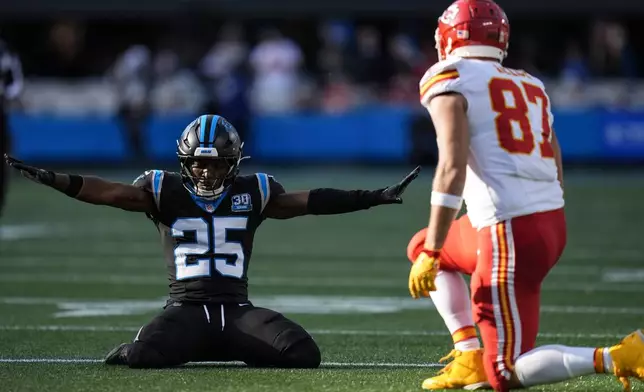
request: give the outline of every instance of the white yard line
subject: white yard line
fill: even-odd
[[[342,367],[346,368],[361,367],[386,368],[403,368],[407,367],[424,368],[443,367],[444,365],[436,363],[408,363],[386,362],[322,362],[321,367]],[[103,359],[87,358],[0,358],[0,363],[20,363],[31,364],[38,363],[61,364],[81,364],[102,363]],[[242,367],[247,365],[240,362],[191,362],[186,366],[197,365],[207,365],[233,367]]]
[[[52,228],[50,224],[39,224],[6,225],[0,226],[0,241],[13,241],[36,238],[41,238],[52,233]]]
[[[0,331],[38,331],[61,332],[137,332],[141,326],[117,326],[95,325],[0,325]],[[406,330],[364,330],[342,329],[311,329],[307,331],[314,335],[379,336],[435,336],[446,337],[451,336],[447,330],[420,331]],[[615,333],[556,333],[544,332],[539,334],[539,337],[551,339],[616,339],[625,336],[627,332],[621,334]]]
[[[644,282],[644,268],[639,268],[637,269],[608,269],[603,272],[602,277],[602,281],[609,283],[639,283]]]
[[[283,308],[295,313],[309,313],[300,309],[301,307],[308,308],[344,304],[343,309],[359,310],[361,305],[368,306],[374,306],[380,304],[387,307],[382,312],[387,313],[406,310],[424,311],[434,308],[430,299],[422,302],[414,301],[407,297],[383,296],[346,296],[340,295],[332,296],[284,295],[267,296],[254,296],[250,299],[257,305],[279,309]],[[86,310],[94,309],[104,311],[92,315],[142,314],[160,310],[164,303],[164,298],[154,299],[86,299],[35,297],[0,297],[0,304],[11,305],[30,305],[34,306],[55,305],[62,309],[71,310],[77,309]],[[644,307],[619,307],[575,305],[555,305],[541,304],[541,313],[566,314],[630,315],[644,315]],[[108,310],[112,311],[121,309],[131,310],[135,313],[104,313]],[[299,303],[300,307],[293,306]],[[331,313],[344,313],[338,311]]]

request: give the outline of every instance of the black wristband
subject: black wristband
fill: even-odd
[[[78,175],[69,175],[69,183],[63,193],[71,197],[76,198],[80,192],[83,185],[84,181],[83,177]]]
[[[359,190],[348,191],[328,188],[318,188],[310,191],[307,205],[308,213],[314,215],[338,214],[367,209],[373,206],[380,204],[380,197],[382,190],[371,191]]]

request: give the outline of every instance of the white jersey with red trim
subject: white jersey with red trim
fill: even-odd
[[[427,109],[432,98],[443,93],[454,92],[462,94],[467,100],[467,113],[470,136],[470,146],[465,187],[463,195],[472,224],[479,229],[511,218],[564,207],[563,192],[557,177],[557,169],[551,144],[553,116],[550,110],[549,99],[540,80],[523,71],[506,68],[497,62],[453,57],[437,63],[427,71],[420,83],[421,102]]]

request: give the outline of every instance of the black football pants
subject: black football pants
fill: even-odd
[[[157,368],[175,366],[189,362],[208,361],[241,361],[252,367],[317,368],[322,360],[318,346],[312,338],[301,326],[272,310],[256,307],[251,304],[197,304],[184,302],[171,304],[148,324],[141,329],[127,353],[127,363],[132,368]]]

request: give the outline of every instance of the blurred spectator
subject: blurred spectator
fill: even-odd
[[[119,94],[120,105],[134,109],[140,108],[146,104],[151,80],[151,52],[145,45],[134,45],[129,48],[118,58],[113,67],[111,74]]]
[[[341,47],[333,46],[323,46],[318,53],[318,64],[320,71],[320,75],[322,79],[322,83],[329,75],[336,75],[344,77],[348,77],[346,70],[346,58]]]
[[[68,21],[62,21],[55,24],[50,28],[47,45],[42,52],[37,55],[37,59],[33,64],[33,70],[36,75],[46,77],[63,77],[68,78],[89,76],[92,72],[92,61],[84,56],[85,46],[85,28],[76,22]]]
[[[320,106],[323,112],[332,114],[343,113],[357,106],[356,87],[352,82],[349,72],[347,60],[349,56],[349,46],[352,30],[351,24],[345,22],[333,20],[319,24],[318,33],[321,45],[317,53],[317,64],[320,72],[319,76],[322,94],[320,96]]]
[[[406,72],[418,66],[423,61],[420,53],[413,41],[411,37],[405,34],[396,34],[389,39],[388,46],[389,54],[392,60],[393,68],[394,72]]]
[[[200,71],[206,77],[213,80],[223,77],[239,69],[247,59],[248,53],[248,48],[244,38],[243,31],[240,25],[230,23],[223,25],[219,33],[218,39],[202,59],[200,65]]]
[[[144,153],[141,137],[142,126],[149,113],[149,93],[151,81],[151,52],[145,45],[134,45],[125,51],[117,60],[113,67],[111,75],[115,83],[119,102],[119,112],[125,127],[130,144],[134,153],[130,156],[143,157]]]
[[[405,70],[401,70],[391,78],[388,91],[385,98],[388,103],[399,105],[419,105],[419,80],[413,72],[409,69]]]
[[[352,109],[357,105],[356,92],[355,86],[351,83],[345,75],[341,73],[332,73],[334,74],[329,74],[322,91],[321,108],[323,112],[331,114],[338,114],[346,112]]]
[[[585,58],[577,41],[572,40],[567,43],[566,51],[564,55],[563,63],[560,77],[563,82],[571,83],[576,85],[586,81],[590,78],[590,72],[587,59]]]
[[[139,21],[95,20],[86,26],[74,21],[15,23],[11,35],[22,38],[16,41],[28,76],[46,76],[51,78],[28,80],[23,98],[24,110],[34,113],[81,115],[89,113],[112,114],[118,111],[133,124],[145,118],[149,110],[168,112],[208,111],[226,115],[243,133],[251,113],[288,113],[309,107],[335,113],[370,104],[387,103],[417,106],[418,80],[437,60],[434,38],[434,25],[423,18],[400,19],[396,17],[365,20],[328,20],[318,23],[276,21],[283,27],[296,26],[298,44],[273,28],[261,30],[258,44],[251,49],[244,24],[212,22],[211,16],[206,16],[203,23],[184,18]],[[624,105],[643,101],[638,84],[601,79],[605,77],[632,78],[643,72],[637,67],[642,41],[628,39],[640,36],[641,26],[632,23],[628,32],[624,23],[600,21],[591,24],[591,34],[583,38],[570,28],[571,23],[582,27],[587,21],[582,17],[562,20],[548,19],[548,30],[537,20],[516,21],[507,65],[525,70],[545,79],[554,104],[571,106]],[[220,29],[215,41],[204,42],[214,28]],[[163,50],[153,55],[149,48],[158,43],[159,36]],[[546,42],[556,36],[564,41]],[[559,42],[566,42],[566,48],[559,48]],[[138,133],[132,128],[130,133],[133,138]],[[109,73],[104,69],[113,61]],[[108,78],[91,78],[107,74]]]
[[[537,41],[535,37],[530,35],[520,37],[516,40],[519,41],[517,45],[512,47],[514,51],[518,52],[518,59],[516,64],[508,64],[514,68],[522,69],[532,75],[540,78],[543,76],[539,68],[538,63],[539,49]]]
[[[224,116],[233,124],[244,139],[248,114],[248,105],[246,97],[246,92],[248,85],[245,64],[248,57],[248,47],[244,39],[242,27],[236,24],[226,24],[221,29],[217,40],[202,59],[199,65],[199,72],[205,83],[205,89],[208,97],[207,112],[220,114]]]
[[[438,55],[437,51],[435,47],[436,45],[434,40],[424,39],[426,40],[421,41],[419,53],[419,60],[418,62],[412,71],[419,81],[428,69],[438,61]]]
[[[329,20],[320,24],[318,28],[318,35],[323,46],[328,46],[346,49],[350,44],[354,31],[352,22],[343,20]]]
[[[396,34],[389,39],[388,48],[392,63],[392,70],[394,74],[389,81],[388,89],[385,98],[386,101],[393,104],[409,105],[418,104],[419,96],[418,86],[419,78],[415,75],[414,71],[423,61],[420,53],[410,37],[404,34]]]
[[[295,111],[301,102],[302,94],[299,71],[303,60],[302,53],[298,45],[290,39],[283,36],[278,30],[272,28],[262,31],[258,45],[252,51],[250,57],[250,64],[254,73],[254,78],[250,98],[254,111],[258,113],[286,113]]]
[[[177,54],[172,50],[168,49],[164,49],[157,54],[153,62],[154,74],[154,81],[151,93],[151,107],[154,112],[163,113],[197,113],[202,111],[206,101],[206,97],[201,84],[195,73],[189,69],[180,66],[180,60]]]
[[[347,57],[349,48],[348,46],[351,35],[351,28],[349,24],[338,21],[328,21],[320,25],[318,31],[318,35],[321,44],[317,54],[317,64],[323,79],[328,77],[329,74],[338,75],[342,78],[348,78]]]
[[[380,31],[372,26],[363,26],[358,29],[356,37],[356,48],[355,52],[349,59],[349,67],[350,75],[356,83],[365,87],[362,92],[368,98],[372,95],[376,95],[385,86],[390,74],[390,69],[388,60],[382,50],[382,39]]]
[[[630,78],[637,76],[637,68],[634,54],[630,45],[628,36],[624,26],[618,23],[610,22],[598,21],[593,24],[590,44],[592,65],[593,69],[598,76],[613,77],[623,77]]]
[[[574,40],[570,40],[567,44],[559,77],[559,82],[556,89],[549,91],[551,99],[555,105],[560,105],[570,107],[583,107],[587,105],[587,100],[582,99],[585,93],[586,82],[590,77],[590,72],[587,59],[584,56],[578,42]]]

